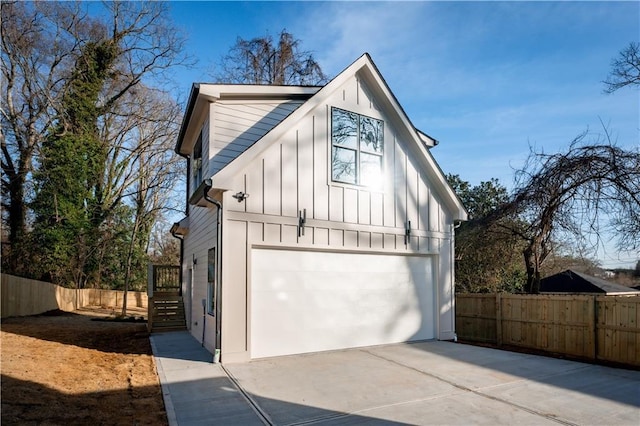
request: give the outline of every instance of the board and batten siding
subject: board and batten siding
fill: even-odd
[[[242,191],[250,195],[243,203],[232,202],[224,207],[230,211],[248,213],[253,220],[261,220],[265,225],[265,235],[276,238],[267,238],[264,242],[297,242],[297,231],[292,233],[279,218],[297,218],[301,210],[306,209],[307,227],[303,240],[312,244],[318,243],[333,246],[356,246],[385,249],[407,249],[420,252],[430,252],[430,239],[448,237],[452,221],[437,193],[431,189],[433,185],[420,170],[415,160],[409,155],[404,142],[389,120],[379,111],[368,97],[366,88],[355,79],[336,92],[327,103],[313,110],[279,140],[270,146],[239,175],[234,183],[234,191]],[[332,106],[380,119],[385,122],[384,141],[384,184],[377,189],[332,182],[330,165],[331,145],[331,110]],[[409,247],[405,247],[404,229],[408,220],[412,223]],[[297,225],[297,219],[290,224]]]
[[[278,124],[292,112],[301,105],[302,101],[244,101],[227,101],[213,102],[210,112],[211,121],[213,125],[210,127],[213,135],[213,142],[209,153],[210,163],[210,176],[215,174]]]
[[[407,140],[371,97],[365,85],[354,77],[330,96],[326,102],[312,110],[287,130],[285,134],[256,157],[234,179],[233,188],[223,194],[224,218],[223,243],[222,358],[224,363],[249,360],[251,251],[254,246],[290,247],[309,250],[356,251],[396,254],[434,256],[434,274],[437,278],[437,329],[439,338],[453,338],[454,323],[453,312],[452,240],[453,216],[446,208],[433,184],[421,169]],[[332,182],[330,165],[331,145],[331,106],[384,120],[384,183],[376,189]],[[215,173],[274,126],[265,106],[213,103],[210,113],[211,131],[210,175]],[[195,214],[205,214],[209,218],[191,217],[189,249],[185,249],[186,260],[193,249],[204,261],[207,249],[215,242],[215,236],[209,233],[215,226],[215,209],[193,208]],[[198,264],[194,272],[195,288],[205,293],[194,293],[194,301],[206,296],[206,266]],[[306,224],[303,235],[298,235],[298,213],[306,208]],[[250,196],[240,203],[231,196],[239,190]],[[411,221],[411,234],[405,245],[405,224]],[[214,340],[213,334],[207,333],[206,347],[210,347]],[[202,330],[196,327],[191,332],[197,337]],[[281,105],[276,110],[286,117]],[[265,113],[262,120],[256,110]]]

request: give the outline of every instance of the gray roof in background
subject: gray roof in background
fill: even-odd
[[[640,294],[639,290],[621,285],[596,277],[571,270],[567,270],[542,279],[540,283],[540,292],[551,293],[584,293],[607,294]]]

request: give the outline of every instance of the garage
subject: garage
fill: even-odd
[[[252,358],[258,358],[429,339],[435,338],[435,322],[434,273],[432,256],[415,256],[363,253],[282,250],[253,248],[251,254],[250,345]]]

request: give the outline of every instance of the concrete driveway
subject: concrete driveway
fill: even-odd
[[[502,425],[523,424],[640,425],[640,372],[446,342],[434,342],[384,346],[264,359],[242,364],[206,364],[209,373],[175,371],[175,397],[187,402],[188,410],[206,410],[206,415],[194,417],[194,411],[181,414],[175,403],[177,424],[246,424],[250,419],[256,423],[283,425],[304,424],[384,424],[465,425],[473,424]],[[203,390],[204,380],[197,380],[198,387],[193,396],[185,395],[189,377],[209,377],[210,390]],[[193,403],[204,394],[211,396],[209,402]],[[163,345],[155,335],[154,351]],[[178,360],[185,369],[188,363]]]

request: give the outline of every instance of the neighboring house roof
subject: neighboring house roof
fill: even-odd
[[[438,141],[414,127],[369,55],[365,53],[323,87],[293,86],[262,86],[194,84],[190,95],[186,112],[175,149],[178,154],[185,156],[189,154],[192,148],[189,141],[194,141],[195,126],[189,126],[192,121],[198,122],[204,113],[206,104],[225,96],[237,99],[261,97],[265,99],[306,99],[306,101],[236,158],[230,162],[213,176],[213,187],[220,190],[230,189],[235,176],[270,146],[274,143],[307,114],[324,103],[336,89],[355,76],[365,81],[392,122],[410,144],[409,148],[428,176],[437,186],[437,190],[452,213],[454,220],[467,220],[468,214],[462,203],[448,183],[444,174],[429,151],[430,147],[437,145]]]
[[[610,282],[606,280],[577,272],[572,270],[568,270],[548,277],[541,280],[540,285],[540,292],[549,293],[592,293],[612,295],[640,294],[638,290]]]

